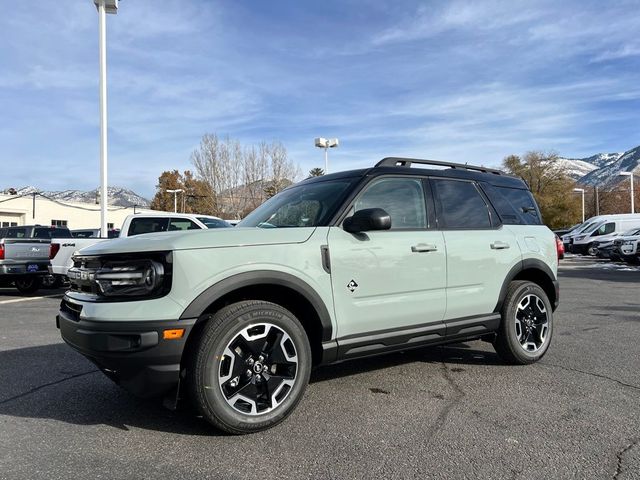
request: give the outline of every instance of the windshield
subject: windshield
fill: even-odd
[[[203,223],[206,227],[210,229],[213,228],[226,228],[231,227],[231,225],[225,221],[221,219],[217,219],[204,217],[196,217],[199,221]]]
[[[279,193],[260,206],[239,223],[237,227],[281,228],[292,227],[309,227],[326,225],[330,220],[348,192],[350,185],[357,179],[351,178],[317,182],[291,187]]]

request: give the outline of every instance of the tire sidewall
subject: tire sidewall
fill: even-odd
[[[15,286],[18,291],[23,294],[33,294],[41,287],[42,281],[39,277],[32,276],[30,277],[26,277],[15,280],[14,283]]]
[[[503,314],[503,329],[512,352],[522,363],[532,363],[542,358],[547,351],[551,343],[553,336],[553,312],[551,304],[546,294],[542,288],[532,282],[528,282],[516,288],[506,305]],[[533,294],[540,298],[543,302],[547,313],[548,327],[547,340],[540,350],[534,352],[528,352],[523,349],[517,338],[515,326],[515,315],[517,310],[517,306],[524,297],[529,294]]]
[[[296,318],[289,311],[277,306],[262,305],[252,307],[229,318],[216,328],[216,332],[208,338],[202,346],[198,363],[203,362],[196,371],[199,394],[207,411],[230,429],[244,432],[261,430],[277,424],[290,414],[300,400],[308,383],[311,367],[311,353],[306,333]],[[270,323],[280,328],[288,334],[295,346],[298,358],[298,369],[294,386],[280,405],[270,412],[259,415],[246,415],[236,411],[226,401],[218,384],[218,376],[222,355],[229,342],[241,331],[251,324]]]

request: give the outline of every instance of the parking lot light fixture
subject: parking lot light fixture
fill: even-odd
[[[573,192],[577,192],[581,193],[582,197],[582,223],[584,223],[585,219],[585,190],[582,188],[575,188],[574,187]]]
[[[93,0],[98,11],[99,25],[99,67],[100,127],[100,176],[101,180],[100,184],[101,195],[100,200],[101,222],[101,232],[107,232],[107,206],[108,202],[107,181],[107,98],[106,61],[106,14],[116,14],[118,7],[118,0]]]
[[[169,193],[173,193],[174,195],[174,213],[177,213],[177,193],[183,192],[183,189],[167,189],[166,192]]]
[[[319,137],[315,139],[315,146],[319,148],[323,148],[325,152],[325,168],[324,170],[325,174],[329,173],[328,166],[328,148],[335,148],[339,146],[339,140],[336,138],[327,139],[323,137]]]
[[[630,193],[631,197],[631,213],[635,213],[634,198],[634,173],[632,172],[620,172],[619,175],[622,176],[629,176],[630,178],[631,189]]]

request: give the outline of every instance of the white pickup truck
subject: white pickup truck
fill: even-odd
[[[214,216],[171,213],[154,213],[152,214],[141,214],[129,215],[125,220],[120,231],[119,238],[149,233],[172,231],[197,230],[211,228],[228,228],[232,226],[226,221]],[[49,273],[58,279],[64,279],[69,268],[73,266],[72,255],[77,251],[100,242],[108,241],[110,238],[97,237],[77,238],[55,238],[51,240]]]

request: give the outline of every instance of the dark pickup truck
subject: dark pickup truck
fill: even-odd
[[[49,254],[51,238],[72,238],[70,231],[65,228],[32,225],[0,228],[0,285],[5,286],[14,285],[21,293],[30,294],[38,290],[42,284],[43,277],[48,276]]]

